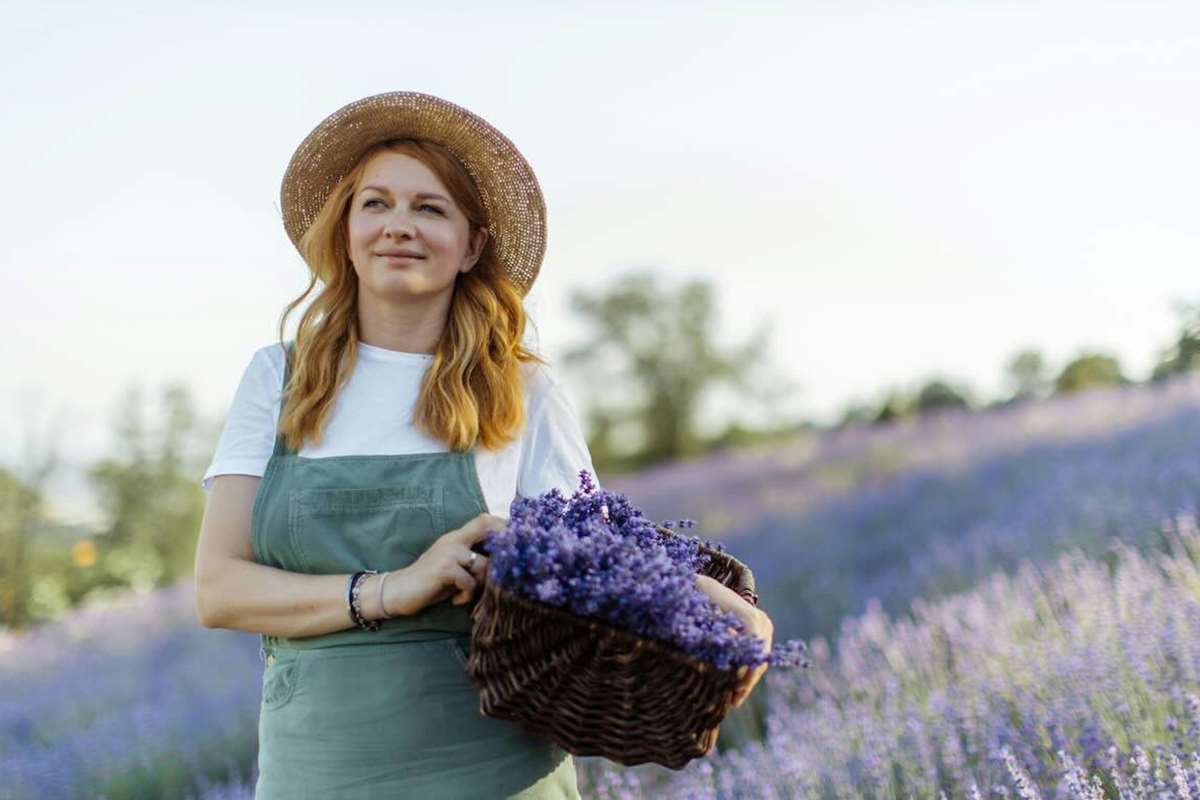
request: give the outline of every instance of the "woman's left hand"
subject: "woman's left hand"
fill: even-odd
[[[741,620],[747,633],[756,636],[764,642],[764,654],[771,652],[773,637],[773,624],[767,614],[748,602],[741,596],[718,581],[708,576],[697,574],[697,585],[707,596],[723,610],[733,614]],[[740,680],[735,689],[733,696],[733,707],[738,707],[743,703],[768,668],[768,664],[764,663],[752,669],[745,666],[740,667],[738,673]]]

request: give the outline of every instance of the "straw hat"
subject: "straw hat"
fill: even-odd
[[[522,294],[526,294],[538,274],[546,247],[545,202],[532,168],[509,139],[481,117],[442,98],[415,92],[399,91],[375,95],[352,102],[325,118],[301,143],[293,155],[282,179],[281,200],[284,227],[298,250],[300,240],[333,189],[367,149],[378,142],[396,138],[421,138],[443,146],[457,157],[476,184],[485,206],[489,236],[488,246],[502,269]]]

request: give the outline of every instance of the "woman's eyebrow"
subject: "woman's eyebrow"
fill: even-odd
[[[420,199],[437,199],[448,203],[449,199],[437,193],[425,192],[420,192],[415,194],[415,198]],[[360,194],[369,190],[373,190],[385,194],[390,194],[389,190],[384,187],[370,185],[364,187],[360,190]]]

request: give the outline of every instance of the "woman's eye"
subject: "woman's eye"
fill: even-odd
[[[434,211],[439,214],[443,213],[441,209],[435,206],[428,204],[423,204],[420,208],[428,208]]]
[[[373,203],[381,203],[382,201],[378,199],[370,199],[363,204],[364,208],[368,207]]]

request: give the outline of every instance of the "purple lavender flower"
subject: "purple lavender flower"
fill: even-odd
[[[767,663],[780,667],[806,666],[804,643],[798,641],[777,647],[773,653],[764,653],[763,641],[749,634],[736,616],[715,607],[696,585],[695,575],[709,560],[696,536],[665,535],[623,494],[597,489],[588,471],[580,471],[580,488],[567,499],[555,488],[536,498],[518,498],[511,506],[507,528],[489,534],[483,545],[491,560],[489,579],[515,594],[580,615],[600,618],[634,634],[671,644],[692,656],[724,670]],[[694,521],[682,520],[679,527],[693,528]]]

